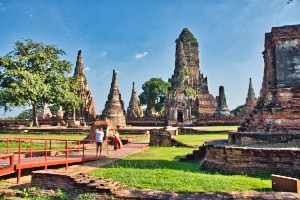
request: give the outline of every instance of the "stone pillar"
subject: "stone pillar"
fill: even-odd
[[[218,116],[228,116],[230,115],[230,111],[229,110],[226,102],[226,98],[224,88],[225,87],[221,86],[219,88],[219,96],[217,97],[218,101],[218,104],[217,109],[215,115]]]

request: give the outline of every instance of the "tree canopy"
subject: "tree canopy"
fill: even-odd
[[[150,80],[145,82],[142,86],[143,91],[139,96],[140,104],[143,105],[147,105],[146,114],[154,108],[155,110],[156,111],[160,113],[164,108],[164,103],[168,88],[170,85],[170,83],[164,81],[160,78],[151,78]]]
[[[244,106],[245,105],[241,105],[239,106],[238,106],[234,109],[230,111],[230,112],[236,116],[243,110]]]
[[[81,101],[74,91],[78,90],[78,86],[76,77],[67,76],[71,71],[71,63],[65,60],[60,60],[60,57],[67,54],[62,50],[53,45],[47,45],[35,42],[30,39],[21,40],[16,42],[13,50],[6,55],[0,58],[0,107],[4,107],[5,112],[15,107],[28,106],[32,106],[33,126],[37,126],[37,110],[39,106],[45,103],[61,105],[65,107],[70,106],[77,108],[81,102]]]

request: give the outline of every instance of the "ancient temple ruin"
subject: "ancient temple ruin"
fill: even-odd
[[[248,94],[247,92],[246,102],[243,107],[243,109],[239,115],[239,116],[243,116],[245,117],[249,115],[254,109],[257,102],[257,97],[256,99],[255,93],[253,87],[251,77],[249,80]]]
[[[300,153],[299,149],[300,133],[300,25],[289,25],[291,26],[274,27],[271,32],[265,34],[264,66],[264,73],[262,87],[259,98],[254,108],[245,119],[238,132],[228,132],[228,140],[219,140],[206,142],[203,151],[205,155],[201,163],[200,168],[232,174],[251,174],[255,175],[262,174],[269,175],[273,174],[289,176],[299,179],[300,171],[299,159]],[[255,99],[250,78],[248,95],[245,107],[249,106],[249,111],[252,104]]]
[[[273,27],[271,32],[265,34],[265,49],[263,53],[264,59],[264,73],[262,87],[256,108],[253,113],[242,125],[240,129],[242,131],[281,132],[299,132],[300,128],[300,25],[289,25],[291,26]]]
[[[200,116],[211,116],[215,113],[217,106],[216,99],[208,92],[207,78],[201,74],[198,55],[199,53],[197,40],[187,28],[184,28],[176,41],[175,66],[174,73],[169,81],[171,83],[171,87],[169,87],[165,102],[165,109],[164,114],[169,121],[169,124],[183,123],[188,124],[192,123],[192,120]]]
[[[121,128],[126,127],[126,120],[125,116],[124,103],[121,98],[121,95],[118,88],[117,78],[117,74],[115,70],[113,70],[113,74],[111,86],[110,91],[108,96],[108,100],[106,101],[104,110],[102,112],[102,118],[108,118],[111,122],[113,127],[116,128],[119,126]]]
[[[45,103],[44,103],[42,112],[39,114],[38,119],[41,120],[46,119],[50,119],[52,116],[51,109],[50,111],[49,104]]]
[[[230,114],[230,110],[229,110],[226,102],[226,98],[224,88],[225,87],[221,86],[219,88],[219,96],[216,97],[217,104],[217,108],[215,114],[216,117],[225,116],[229,116]]]
[[[96,120],[96,110],[94,105],[94,101],[90,89],[89,91],[88,82],[86,76],[84,72],[84,67],[82,57],[82,51],[80,50],[79,49],[78,53],[75,70],[74,72],[74,76],[77,76],[78,82],[80,86],[80,88],[77,92],[83,102],[79,109],[75,110],[74,109],[70,109],[66,112],[66,116],[68,121],[68,123],[72,123],[72,121],[79,121],[81,125],[83,125],[87,123],[92,122]]]
[[[136,118],[143,117],[143,111],[140,106],[139,103],[137,96],[134,82],[133,81],[132,93],[128,108],[127,109],[127,119],[130,118]]]

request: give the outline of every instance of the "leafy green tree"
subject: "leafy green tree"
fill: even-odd
[[[29,110],[23,110],[17,117],[17,119],[32,119],[32,109],[27,109]]]
[[[150,80],[145,82],[142,86],[143,91],[139,96],[140,104],[143,105],[147,105],[146,112],[147,115],[153,108],[158,112],[161,113],[164,108],[164,103],[168,88],[170,85],[170,83],[164,81],[160,78],[151,78]]]
[[[58,111],[60,108],[60,106],[56,104],[52,105],[50,105],[49,108],[52,114],[55,115]]]
[[[230,111],[230,112],[236,116],[239,114],[237,113],[239,113],[243,110],[244,106],[245,105],[242,105],[238,106],[234,109]]]
[[[82,100],[73,92],[78,90],[77,77],[67,76],[71,71],[71,63],[65,60],[60,60],[60,56],[67,54],[63,50],[59,49],[55,46],[35,42],[30,39],[26,39],[23,41],[17,41],[13,50],[6,55],[0,58],[0,107],[4,107],[5,111],[11,110],[13,107],[28,106],[32,106],[32,112],[33,126],[38,126],[37,115],[37,111],[38,107],[45,103],[52,104],[56,104],[64,106],[71,106],[77,109]]]

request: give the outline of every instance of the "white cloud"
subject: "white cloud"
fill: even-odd
[[[4,3],[0,3],[0,12],[3,11],[7,10],[6,9],[6,7],[2,4]]]
[[[110,72],[107,70],[106,69],[105,74],[108,74]]]
[[[86,67],[85,66],[85,70],[88,71],[92,68]]]
[[[33,15],[31,13],[30,18],[33,18]]]
[[[99,57],[105,58],[107,54],[107,53],[108,52],[104,51],[98,55],[101,56]]]
[[[135,55],[135,59],[140,59],[148,55],[148,52],[143,52],[145,53],[136,53]]]

